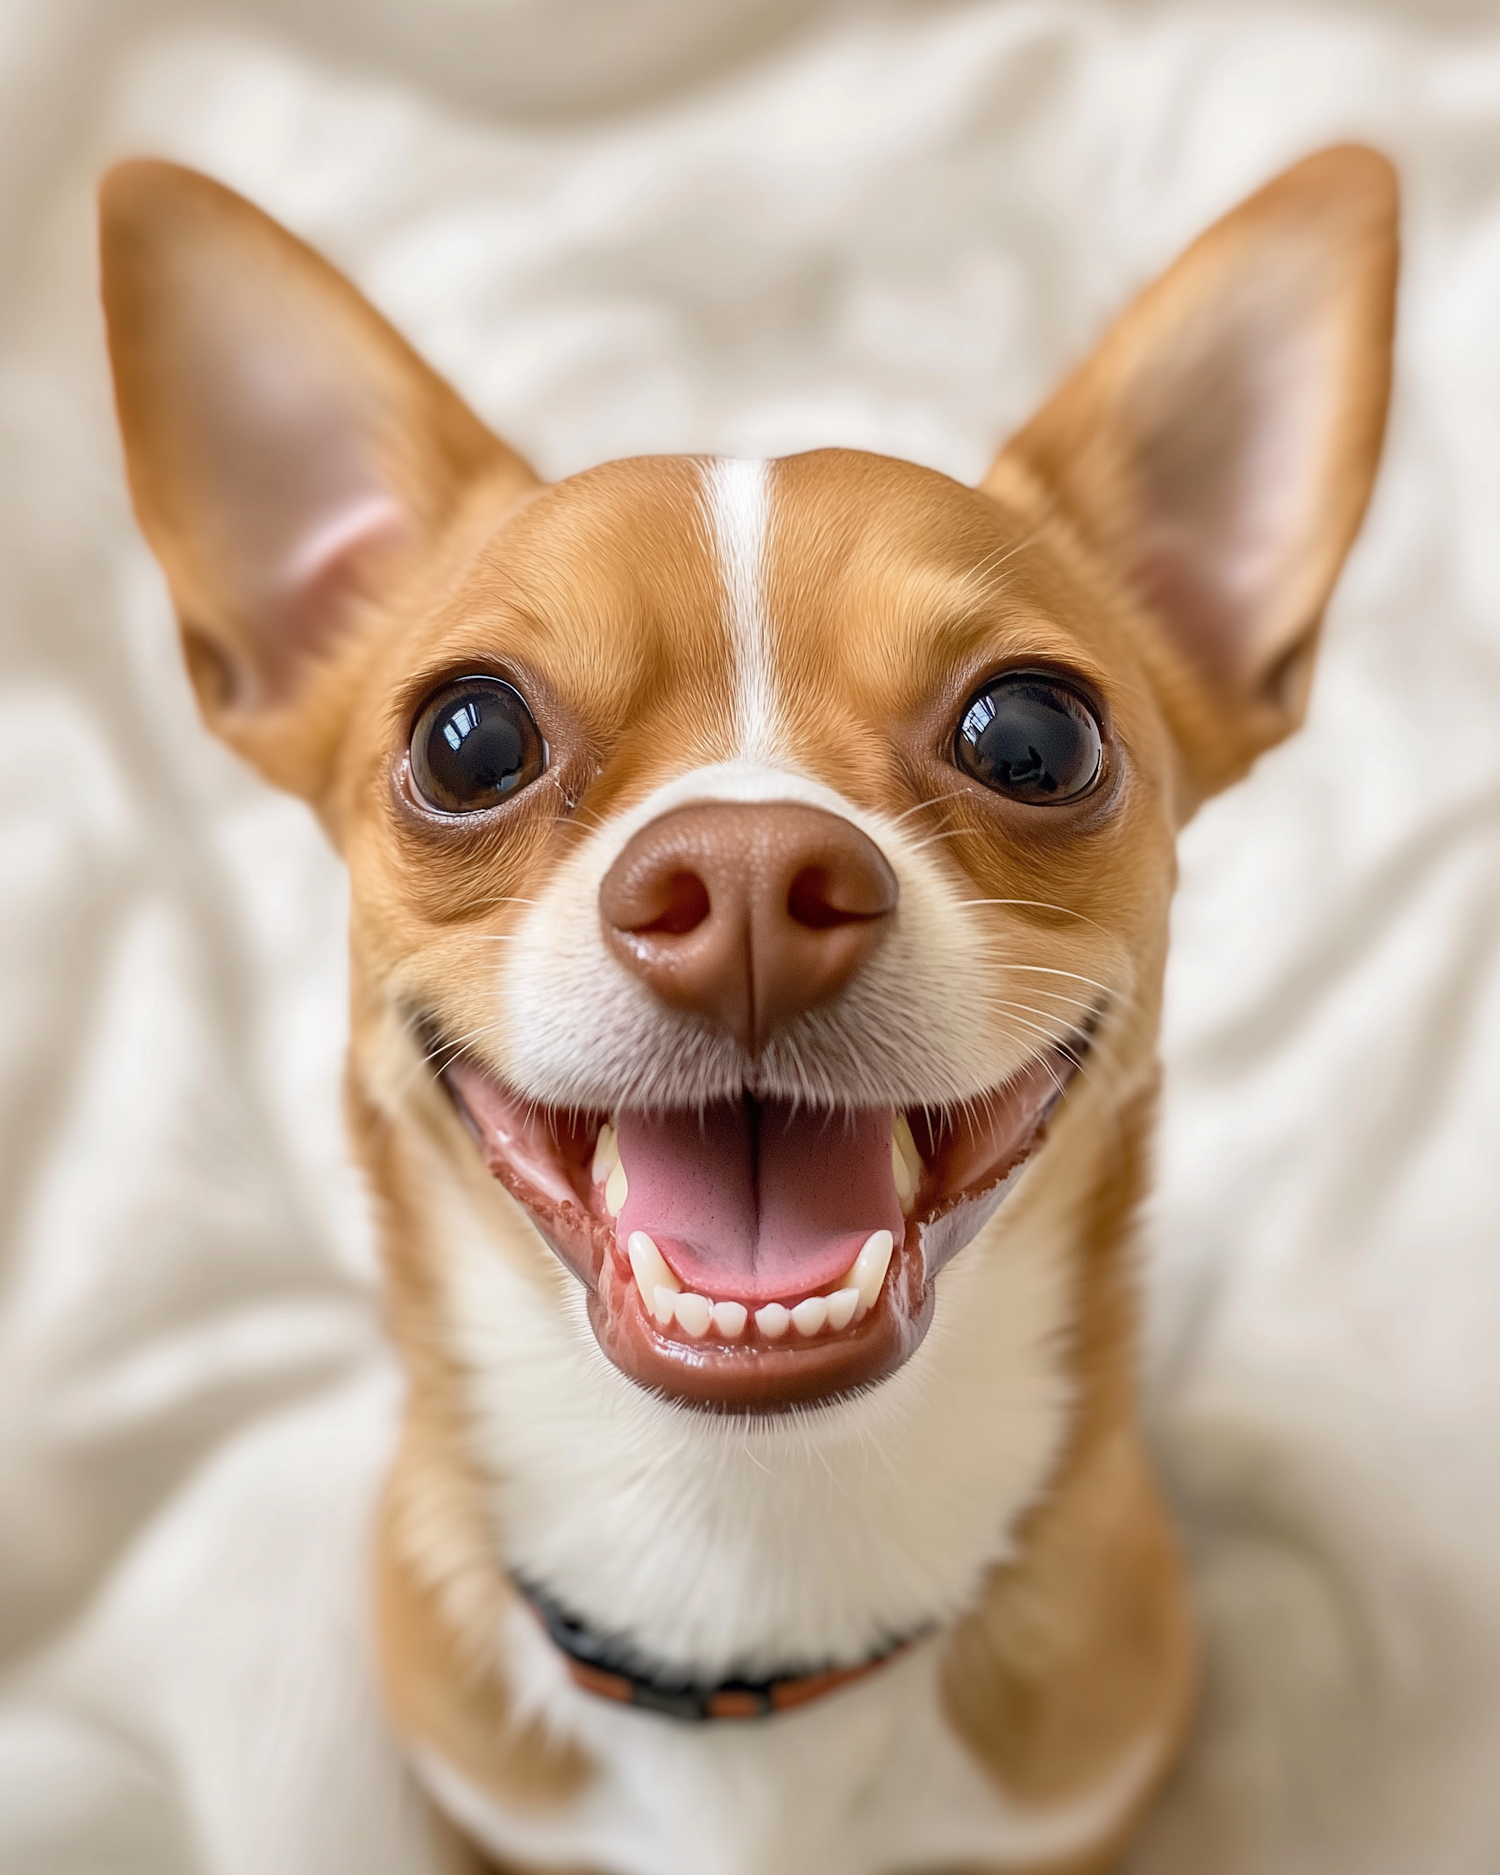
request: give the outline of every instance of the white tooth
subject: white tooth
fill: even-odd
[[[904,1213],[909,1215],[914,1204],[924,1168],[923,1163],[904,1113],[896,1112],[893,1122],[893,1169],[898,1195]],[[896,1163],[897,1158],[902,1162],[899,1170]]]
[[[677,1323],[693,1338],[700,1338],[707,1333],[712,1317],[714,1306],[710,1300],[694,1292],[687,1292],[675,1296],[675,1311]]]
[[[731,1301],[723,1301],[714,1304],[712,1313],[714,1326],[721,1337],[727,1340],[738,1340],[746,1327],[748,1311],[742,1303]]]
[[[674,1317],[677,1298],[676,1287],[657,1286],[653,1292],[652,1310],[659,1325],[664,1328],[670,1326]]]
[[[857,1288],[849,1287],[839,1290],[827,1298],[828,1305],[827,1316],[828,1326],[835,1331],[841,1330],[848,1325],[860,1300],[860,1293]]]
[[[623,1162],[617,1159],[616,1164],[609,1174],[605,1187],[605,1205],[611,1216],[618,1217],[624,1206],[628,1195],[628,1182]]]
[[[756,1311],[755,1320],[758,1330],[763,1337],[770,1340],[778,1339],[785,1335],[791,1323],[791,1313],[780,1303],[771,1303]]]
[[[828,1317],[828,1299],[823,1296],[812,1296],[804,1299],[791,1310],[791,1319],[800,1334],[807,1337],[817,1334],[826,1324]]]
[[[592,1179],[595,1184],[606,1183],[620,1159],[616,1129],[607,1122],[601,1126],[594,1153],[591,1170]]]
[[[915,1188],[908,1165],[896,1141],[892,1139],[891,1158],[893,1178],[898,1199],[904,1214],[909,1214],[915,1195]]]
[[[644,1231],[633,1231],[627,1241],[627,1253],[643,1302],[650,1308],[656,1290],[661,1287],[675,1294],[681,1286],[652,1238]]]
[[[891,1231],[881,1229],[870,1234],[846,1277],[846,1282],[853,1285],[859,1293],[861,1315],[869,1310],[878,1298],[893,1254],[894,1240]]]

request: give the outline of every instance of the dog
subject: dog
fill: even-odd
[[[838,448],[766,463],[694,457],[618,461],[544,486],[333,268],[252,206],[201,174],[153,160],[123,163],[102,184],[102,295],[130,488],[142,531],[165,571],[203,718],[264,777],[310,802],[351,873],[350,1126],[380,1215],[390,1325],[408,1376],[404,1424],[373,1540],[372,1627],[391,1716],[456,1858],[515,1870],[586,1869],[605,1875],[871,1875],[952,1868],[1082,1874],[1113,1862],[1177,1757],[1194,1707],[1195,1645],[1182,1561],[1136,1422],[1134,1220],[1149,1178],[1160,997],[1178,828],[1303,718],[1322,613],[1370,497],[1388,405],[1397,258],[1397,184],[1381,155],[1348,145],[1308,157],[1208,229],[1131,307],[972,489],[930,469]]]

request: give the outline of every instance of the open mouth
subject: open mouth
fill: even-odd
[[[886,1378],[916,1350],[931,1319],[935,1276],[987,1220],[1036,1146],[1088,1043],[1085,1035],[1047,1047],[987,1096],[952,1107],[819,1109],[749,1094],[686,1111],[562,1112],[524,1100],[467,1055],[452,1059],[444,1078],[493,1175],[526,1210],[542,1236],[587,1290],[589,1320],[602,1351],[632,1380],[710,1410],[771,1412],[821,1401]]]

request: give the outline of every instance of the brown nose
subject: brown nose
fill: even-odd
[[[884,935],[898,900],[897,880],[877,846],[851,823],[834,813],[797,803],[704,803],[667,812],[637,832],[621,852],[600,886],[603,933],[619,958],[668,1004],[707,1016],[754,1054],[788,1020],[831,999],[847,984]]]

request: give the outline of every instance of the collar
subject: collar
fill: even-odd
[[[696,1682],[674,1675],[645,1672],[629,1660],[624,1645],[589,1628],[536,1588],[517,1579],[516,1588],[564,1658],[570,1676],[579,1687],[598,1696],[688,1722],[756,1718],[800,1707],[863,1679],[904,1653],[919,1638],[913,1634],[853,1666],[757,1680],[734,1678],[711,1683]]]

